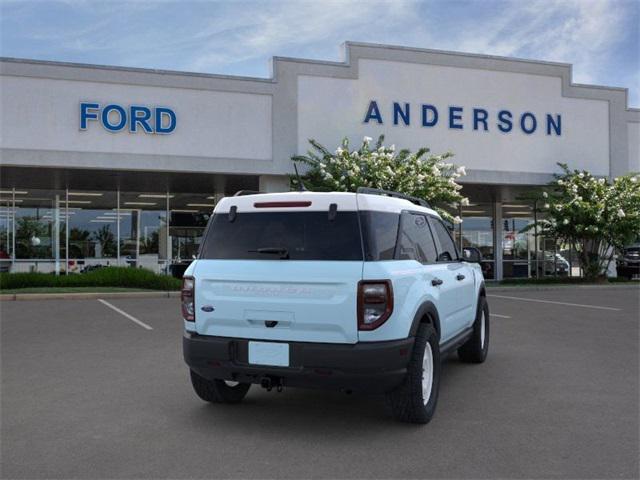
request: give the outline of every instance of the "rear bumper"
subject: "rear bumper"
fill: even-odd
[[[640,274],[640,262],[635,263],[627,262],[626,264],[618,263],[616,266],[616,271],[619,276],[627,276]]]
[[[395,341],[360,343],[351,345],[298,342],[288,342],[290,346],[290,367],[282,367],[254,365],[248,363],[248,339],[206,336],[185,332],[183,339],[184,359],[191,369],[205,378],[233,380],[245,383],[260,383],[264,377],[270,377],[275,385],[280,384],[284,386],[333,389],[363,392],[379,393],[391,390],[399,385],[404,379],[414,343],[414,337]]]

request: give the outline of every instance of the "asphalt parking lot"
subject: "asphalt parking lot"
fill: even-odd
[[[288,389],[281,393],[268,392],[254,386],[241,406],[206,405],[193,394],[181,353],[181,325],[177,299],[108,299],[120,312],[96,300],[13,301],[0,303],[2,357],[1,432],[2,478],[365,478],[639,478],[639,324],[640,290],[628,287],[566,288],[551,290],[490,290],[489,304],[493,315],[489,359],[482,365],[461,364],[454,356],[445,361],[437,415],[426,427],[396,423],[386,410],[383,397]]]

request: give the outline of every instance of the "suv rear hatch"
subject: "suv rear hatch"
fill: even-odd
[[[241,338],[305,342],[356,343],[358,339],[356,301],[358,282],[362,279],[363,253],[355,194],[287,193],[224,198],[217,206],[207,229],[200,254],[194,269],[196,330],[198,334]]]

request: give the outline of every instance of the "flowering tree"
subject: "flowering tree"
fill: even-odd
[[[461,221],[459,217],[454,217],[439,206],[446,204],[454,205],[469,205],[468,199],[460,193],[462,186],[455,181],[466,173],[464,167],[458,167],[446,161],[454,154],[428,155],[429,149],[424,147],[413,153],[406,149],[396,152],[395,145],[383,146],[384,137],[382,134],[374,146],[370,137],[364,137],[363,142],[358,149],[350,150],[349,140],[345,138],[335,152],[331,152],[313,139],[308,140],[313,148],[306,156],[293,156],[292,161],[306,164],[310,167],[302,179],[308,188],[318,191],[355,191],[359,187],[368,187],[394,191],[424,199],[430,203],[446,219],[457,224]],[[291,177],[292,186],[297,184],[297,178]]]
[[[602,275],[607,269],[615,251],[634,241],[640,234],[640,175],[630,174],[616,178],[611,182],[604,178],[596,178],[586,171],[570,170],[566,164],[558,163],[563,172],[542,193],[544,204],[542,211],[547,217],[539,222],[543,234],[557,238],[573,246],[578,253],[579,261],[584,273],[585,278],[594,279]]]

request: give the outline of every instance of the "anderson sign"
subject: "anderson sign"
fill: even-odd
[[[489,131],[496,129],[503,133],[511,133],[515,128],[528,135],[539,133],[556,136],[562,136],[562,115],[555,113],[547,113],[543,115],[537,115],[531,112],[514,113],[509,110],[505,109],[490,113],[487,109],[479,107],[467,108],[460,106],[449,106],[444,108],[429,104],[413,105],[409,103],[393,102],[389,109],[381,108],[376,100],[371,100],[365,113],[363,124],[381,124],[391,121],[393,125],[402,125],[409,126],[412,122],[416,122],[423,127],[435,127],[440,121],[450,129],[482,131]]]

